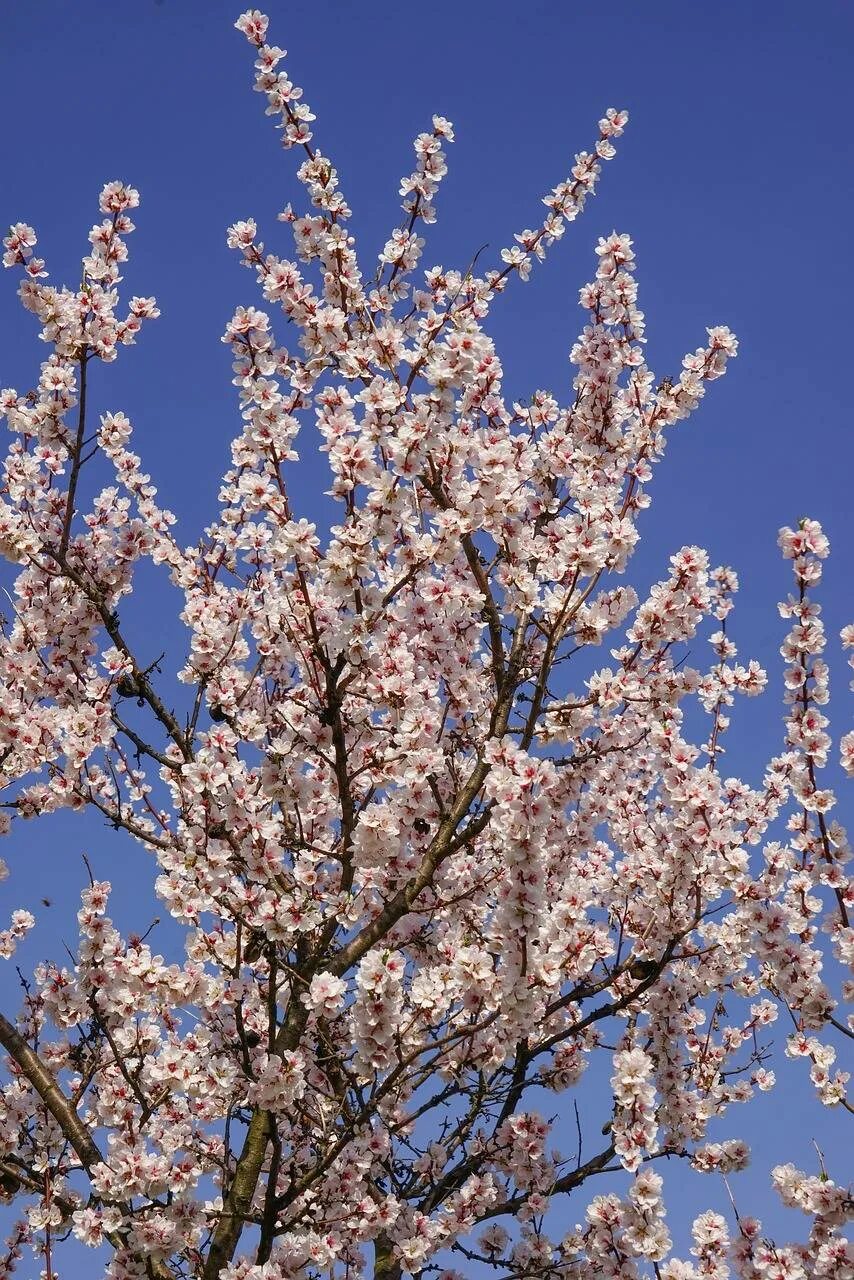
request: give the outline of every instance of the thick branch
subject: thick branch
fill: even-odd
[[[201,1280],[217,1280],[220,1272],[231,1260],[248,1216],[264,1163],[267,1147],[274,1130],[274,1117],[269,1111],[260,1109],[253,1114],[230,1188],[214,1232]],[[296,1048],[308,1017],[307,1009],[295,1000],[290,1006],[287,1017],[276,1038],[274,1048],[276,1054]]]
[[[402,1274],[401,1263],[395,1258],[391,1241],[385,1235],[380,1235],[374,1241],[374,1280],[401,1280]]]
[[[0,1012],[0,1042],[41,1098],[86,1171],[90,1173],[93,1166],[104,1163],[103,1157],[87,1128],[80,1120],[73,1105],[63,1092],[55,1077],[13,1025]],[[144,1261],[147,1274],[154,1280],[173,1280],[173,1273],[164,1263],[147,1257]],[[106,1232],[107,1239],[115,1249],[127,1249],[127,1243],[119,1232]]]
[[[426,852],[417,875],[390,898],[379,915],[335,955],[328,967],[331,972],[340,975],[346,972],[410,910],[421,893],[432,881],[437,868],[457,846],[457,829],[477,796],[491,766],[481,758],[475,766],[447,816],[441,824],[431,845]],[[519,621],[503,684],[493,712],[490,736],[500,739],[506,731],[516,689],[519,670],[522,664],[526,620],[523,616]]]
[[[0,1042],[38,1093],[86,1170],[99,1163],[103,1163],[103,1156],[70,1102],[61,1089],[54,1076],[12,1024],[0,1012]]]
[[[65,557],[69,544],[73,519],[76,493],[82,461],[83,444],[85,435],[85,426],[87,387],[87,374],[88,356],[84,348],[79,360],[80,372],[80,391],[76,437],[72,453],[72,463],[67,494],[66,507],[60,543],[59,554],[61,558]]]

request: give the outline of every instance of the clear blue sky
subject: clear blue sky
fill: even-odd
[[[854,9],[840,0],[700,4],[695,0],[584,4],[558,0],[437,0],[425,5],[270,1],[271,39],[289,50],[287,67],[317,114],[316,141],[339,169],[366,267],[399,217],[398,179],[412,168],[411,140],[436,111],[451,117],[458,129],[424,265],[465,266],[485,241],[484,263],[544,212],[538,198],[567,173],[574,152],[593,141],[596,121],[608,105],[628,108],[633,118],[594,200],[526,287],[515,283],[491,321],[514,397],[544,386],[566,398],[571,375],[566,356],[578,326],[577,289],[592,273],[595,238],[616,228],[634,237],[651,363],[659,374],[676,374],[682,354],[703,342],[706,324],[728,323],[739,335],[742,352],[692,421],[675,429],[641,528],[643,539],[631,578],[640,589],[663,572],[667,555],[685,543],[699,543],[742,577],[732,632],[742,652],[769,665],[772,688],[763,700],[738,707],[727,764],[756,782],[781,733],[778,599],[790,585],[774,544],[778,527],[808,514],[822,521],[834,547],[822,598],[831,639],[836,733],[849,725],[851,703],[836,635],[854,615],[853,590],[850,308],[854,285],[850,246],[854,181],[850,124]],[[254,215],[270,247],[289,254],[289,238],[274,216],[289,199],[302,208],[293,155],[284,153],[251,83],[251,51],[232,25],[240,6],[218,0],[29,0],[4,11],[0,66],[2,116],[0,220],[35,224],[53,278],[73,282],[104,181],[121,177],[143,193],[124,288],[157,297],[163,313],[112,368],[93,371],[94,410],[125,409],[164,502],[181,514],[186,542],[207,522],[237,419],[227,352],[218,339],[235,304],[258,302],[253,280],[224,245],[226,224]],[[97,872],[122,883],[118,914],[139,927],[143,855],[125,844],[119,865],[108,853],[116,838],[89,821],[64,816],[16,834],[5,851],[14,875],[0,890],[5,904],[34,906],[49,882],[58,901],[23,955],[36,960],[58,933],[72,941],[80,849],[94,851]],[[789,1155],[809,1162],[811,1136],[842,1155],[837,1123],[801,1091],[764,1100],[752,1126],[763,1147],[756,1174],[741,1175],[743,1208],[772,1213],[759,1170]],[[9,275],[0,280],[0,385],[31,386],[43,353]],[[176,597],[146,574],[135,615],[154,655],[171,639],[181,653],[181,630],[167,620]],[[323,518],[323,468],[306,458],[302,514]]]

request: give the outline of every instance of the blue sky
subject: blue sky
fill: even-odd
[[[593,201],[525,287],[516,282],[491,319],[513,398],[545,386],[566,399],[571,375],[566,356],[580,322],[576,290],[593,272],[595,238],[614,229],[633,235],[653,369],[674,375],[684,352],[703,343],[706,324],[728,323],[741,339],[740,355],[692,421],[675,429],[641,526],[643,540],[630,577],[639,590],[664,573],[668,554],[689,542],[736,568],[743,583],[731,629],[743,657],[756,656],[770,669],[767,697],[738,707],[727,766],[756,782],[782,731],[779,598],[790,586],[775,545],[777,529],[806,513],[822,521],[833,545],[822,595],[834,674],[836,734],[849,725],[851,701],[836,635],[853,616],[851,516],[850,304],[854,280],[849,244],[854,186],[849,119],[854,10],[840,0],[773,3],[613,0],[606,6],[554,0],[440,0],[418,7],[373,0],[295,5],[272,0],[270,39],[289,49],[288,68],[317,114],[316,140],[338,167],[366,267],[399,217],[398,179],[412,168],[411,140],[436,111],[451,117],[458,130],[424,262],[464,267],[486,241],[482,264],[543,215],[539,197],[564,176],[607,106],[627,107],[633,117]],[[74,281],[103,182],[121,177],[143,193],[124,282],[127,293],[156,294],[163,313],[112,368],[95,370],[93,408],[125,409],[163,501],[180,514],[187,542],[208,521],[237,418],[227,351],[218,340],[235,305],[257,302],[253,279],[224,245],[227,224],[254,215],[270,247],[288,255],[289,238],[274,216],[289,199],[302,208],[293,155],[284,153],[251,83],[251,51],[232,25],[240,7],[220,0],[30,0],[5,11],[0,66],[2,116],[0,222],[31,221],[54,279]],[[82,848],[97,854],[97,872],[117,881],[119,911],[138,927],[146,877],[142,854],[125,844],[117,867],[114,835],[87,821],[64,816],[14,835],[7,852],[14,876],[0,891],[9,908],[53,893],[52,914],[24,954],[36,960],[56,933],[71,941]],[[761,1102],[755,1123],[766,1166],[788,1155],[810,1161],[809,1139],[842,1152],[837,1122],[799,1089]],[[0,385],[31,386],[43,353],[9,275],[0,281]],[[168,621],[176,596],[146,574],[135,615],[153,657],[169,640],[181,654],[182,628]],[[301,515],[328,517],[322,461],[305,456]],[[763,1212],[772,1205],[757,1173],[741,1176]]]

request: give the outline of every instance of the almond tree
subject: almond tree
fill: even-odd
[[[19,1209],[0,1274],[9,1275],[28,1246],[59,1276],[63,1241],[82,1241],[114,1280],[466,1277],[852,1277],[854,1258],[839,1231],[853,1202],[825,1171],[774,1170],[781,1199],[809,1215],[806,1244],[773,1244],[744,1212],[700,1214],[690,1261],[674,1256],[658,1170],[667,1161],[725,1175],[749,1158],[734,1118],[729,1140],[708,1142],[707,1126],[773,1083],[767,1030],[782,1012],[786,1053],[803,1059],[821,1103],[852,1112],[833,1046],[853,1034],[839,1006],[854,946],[846,840],[818,774],[828,759],[826,640],[814,591],[829,544],[809,518],[779,535],[796,587],[784,604],[787,734],[756,788],[721,770],[734,697],[764,689],[760,666],[740,663],[727,625],[738,578],[693,545],[682,548],[644,601],[623,580],[668,430],[691,414],[738,346],[729,329],[715,326],[672,381],[646,367],[631,239],[616,233],[598,242],[568,405],[539,390],[524,404],[504,400],[501,362],[484,328],[494,301],[552,247],[584,207],[628,117],[608,109],[593,146],[544,200],[545,218],[501,253],[501,266],[419,269],[453,126],[439,115],[415,141],[415,169],[401,184],[404,214],[369,280],[361,271],[335,166],[314,145],[311,114],[255,9],[236,22],[256,53],[256,87],[296,155],[309,212],[283,211],[296,243],[294,260],[266,250],[251,219],[227,231],[271,311],[239,306],[226,329],[242,418],[216,517],[195,546],[183,546],[134,448],[124,413],[87,414],[87,387],[158,311],[153,297],[118,297],[138,192],[119,181],[105,186],[78,288],[51,286],[30,226],[15,224],[3,244],[48,349],[35,390],[0,392],[12,440],[2,475],[0,550],[18,570],[0,643],[3,829],[64,807],[95,810],[150,852],[159,895],[183,941],[180,962],[166,962],[145,936],[122,937],[108,916],[110,884],[93,878],[82,895],[78,955],[38,966],[19,1012],[1,1016],[0,1190]],[[149,559],[182,591],[190,651],[177,673],[187,695],[176,711],[159,661],[136,642],[121,615],[139,565]],[[297,431],[306,421],[321,433],[341,518],[322,538],[293,501]],[[6,958],[35,921],[18,909],[0,940]],[[585,1094],[584,1073],[612,1085],[603,1111]],[[280,309],[298,337],[286,351],[272,332]],[[696,744],[685,735],[688,707],[709,719]],[[854,734],[846,735],[842,763],[854,773]],[[609,655],[599,667],[583,651],[606,642]],[[699,632],[709,635],[708,663],[695,661]],[[559,1151],[574,1120],[578,1150]]]

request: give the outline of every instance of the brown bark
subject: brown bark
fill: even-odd
[[[73,1106],[61,1089],[54,1076],[26,1041],[4,1015],[0,1014],[0,1042],[19,1067],[26,1078],[38,1093],[86,1170],[90,1170],[93,1165],[103,1162],[103,1157],[85,1125],[81,1122]]]
[[[402,1267],[400,1262],[394,1257],[392,1244],[387,1237],[379,1235],[374,1242],[374,1280],[401,1280],[402,1274]]]
[[[54,1075],[8,1019],[0,1012],[0,1043],[17,1064],[22,1073],[39,1095],[87,1172],[95,1165],[103,1162],[103,1156],[87,1128],[80,1119],[74,1106],[61,1089]],[[145,1258],[144,1263],[146,1274],[154,1280],[173,1280],[173,1274],[166,1264],[151,1258]],[[128,1248],[125,1240],[120,1233],[106,1232],[107,1238],[116,1250]]]

